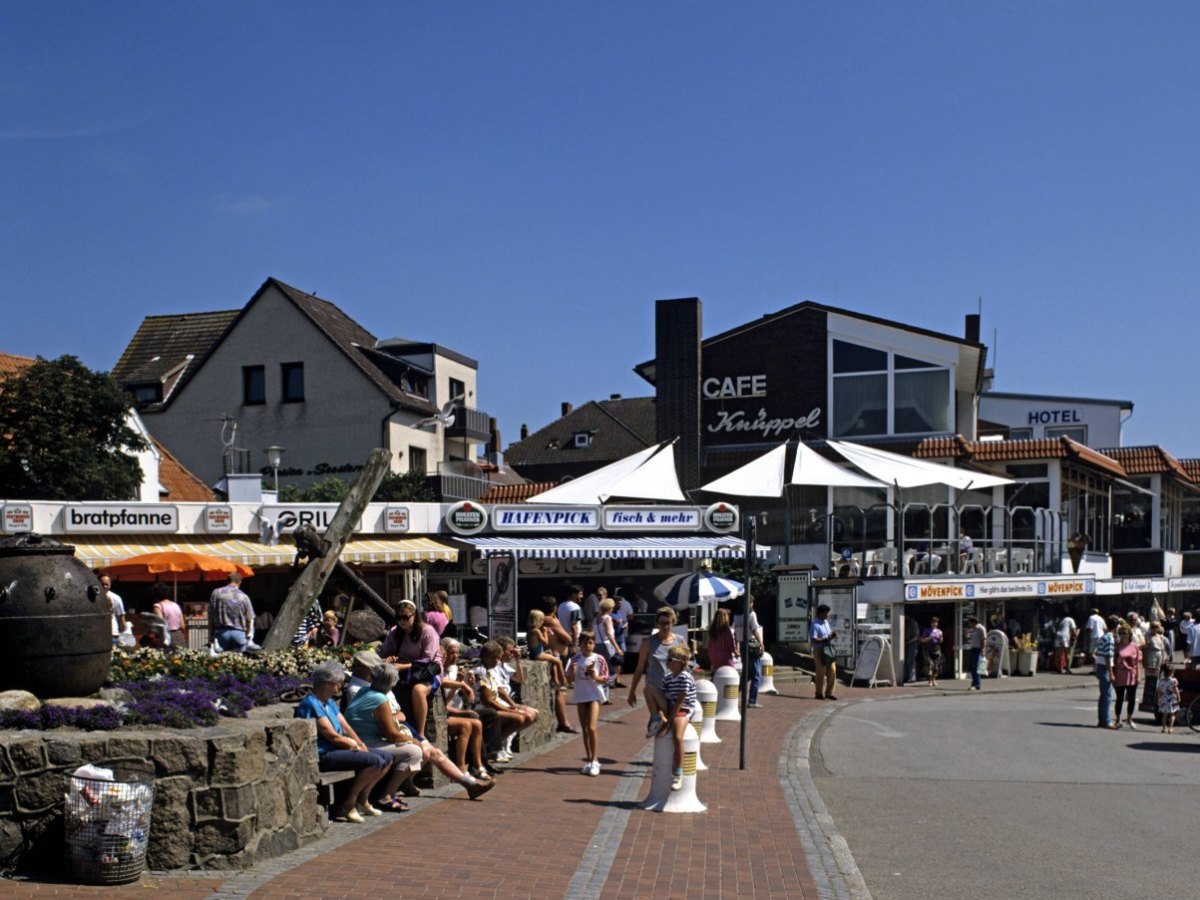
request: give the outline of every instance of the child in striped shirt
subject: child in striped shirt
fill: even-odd
[[[683,739],[690,724],[690,719],[697,706],[697,693],[695,680],[688,668],[691,657],[690,649],[685,645],[681,644],[671,648],[668,653],[669,674],[662,681],[662,691],[669,705],[666,719],[659,730],[660,736],[672,729],[674,745],[674,764],[671,790],[679,790],[682,786]]]

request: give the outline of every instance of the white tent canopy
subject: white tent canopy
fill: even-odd
[[[688,501],[680,487],[675,469],[673,445],[672,441],[653,446],[529,498],[528,503],[550,503],[570,505],[588,505],[603,503],[612,497],[683,502]]]
[[[917,459],[849,442],[829,440],[828,445],[857,467],[882,482],[902,488],[909,488],[932,484],[944,484],[959,490],[974,489],[985,489],[1013,483],[1012,479],[1005,478]]]
[[[787,446],[786,442],[734,471],[703,486],[703,490],[738,496],[780,497],[783,491]],[[789,483],[798,485],[871,487],[875,488],[884,487],[881,483],[833,463],[801,442],[798,446]]]

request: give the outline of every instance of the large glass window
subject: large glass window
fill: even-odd
[[[833,340],[833,400],[832,433],[839,437],[892,434],[946,433],[952,430],[952,398],[950,370],[943,366],[879,349]]]

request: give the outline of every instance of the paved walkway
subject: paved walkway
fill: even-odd
[[[604,772],[594,779],[580,774],[582,742],[577,737],[563,739],[536,754],[518,757],[483,801],[471,803],[457,786],[427,793],[405,814],[385,816],[363,825],[335,824],[320,842],[242,873],[147,874],[140,882],[121,888],[93,888],[43,881],[8,880],[0,884],[4,896],[145,897],[151,891],[172,894],[172,900],[196,897],[367,897],[397,894],[407,897],[587,898],[653,895],[657,898],[859,898],[868,896],[851,855],[808,776],[808,748],[825,718],[849,702],[886,699],[930,690],[921,685],[896,689],[838,688],[838,702],[816,701],[808,677],[780,672],[780,696],[763,696],[764,710],[749,710],[746,771],[739,770],[739,725],[722,721],[717,727],[723,743],[702,745],[702,758],[710,770],[699,775],[698,794],[708,813],[683,815],[644,812],[637,806],[648,790],[650,742],[644,738],[645,713],[616,704],[606,707],[599,742]],[[1081,674],[988,680],[983,690],[1041,690],[1090,684]],[[941,693],[965,693],[967,682],[946,681],[938,686]]]

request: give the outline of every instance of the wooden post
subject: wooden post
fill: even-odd
[[[372,451],[363,469],[338,508],[331,524],[324,536],[331,546],[323,557],[311,560],[293,585],[264,642],[264,650],[286,649],[301,624],[315,597],[319,596],[338,561],[346,543],[353,534],[367,506],[390,466],[390,451],[379,448]]]

